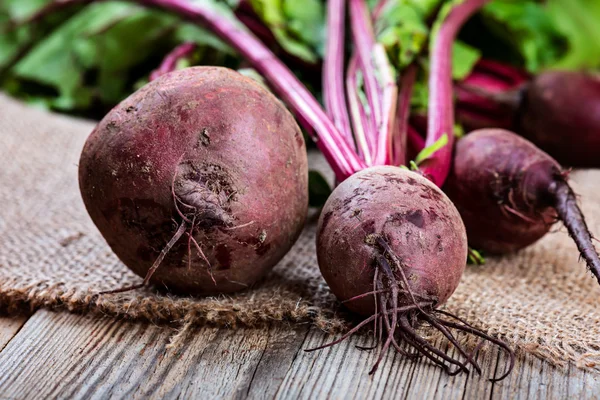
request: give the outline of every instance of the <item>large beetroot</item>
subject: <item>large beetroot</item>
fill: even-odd
[[[307,210],[307,165],[305,145],[299,128],[288,110],[269,92],[248,78],[226,68],[194,67],[168,74],[148,84],[115,107],[98,125],[86,142],[79,165],[80,187],[87,210],[112,249],[129,268],[159,286],[185,293],[208,294],[240,290],[255,282],[280,260],[299,236]]]

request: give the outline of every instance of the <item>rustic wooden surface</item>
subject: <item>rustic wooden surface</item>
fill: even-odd
[[[520,360],[510,377],[502,382],[492,384],[485,378],[504,366],[504,358],[490,350],[479,359],[488,376],[480,377],[476,375],[450,377],[426,362],[403,360],[400,355],[390,352],[374,376],[370,378],[366,372],[377,356],[374,352],[362,352],[355,349],[355,345],[364,343],[365,337],[355,337],[343,344],[320,352],[307,353],[302,350],[319,345],[334,338],[308,326],[294,327],[279,325],[264,330],[250,329],[235,330],[215,328],[202,328],[187,336],[177,349],[167,348],[173,330],[149,324],[94,316],[85,316],[41,310],[28,317],[0,317],[0,399],[143,399],[147,398],[186,399],[250,398],[257,399],[374,398],[413,399],[534,399],[591,399],[600,397],[600,376],[571,367],[564,370],[555,368],[533,357]]]

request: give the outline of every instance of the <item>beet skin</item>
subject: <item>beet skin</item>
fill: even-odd
[[[372,291],[378,255],[386,256],[376,242],[377,237],[383,239],[393,251],[398,259],[414,293],[433,299],[436,305],[444,303],[456,289],[465,267],[467,252],[467,241],[464,226],[456,209],[444,193],[432,183],[417,173],[391,166],[381,166],[366,169],[356,173],[341,183],[333,192],[323,208],[318,227],[317,246],[318,260],[321,271],[332,291],[341,301]],[[372,315],[375,311],[373,295],[345,303],[348,308],[363,315]],[[400,296],[399,305],[411,303],[404,295]],[[402,282],[399,270],[392,268],[398,282]]]
[[[293,117],[280,101],[258,84],[234,71],[216,67],[193,67],[169,73],[146,85],[111,110],[90,135],[83,150],[79,167],[80,188],[84,202],[92,219],[116,255],[137,274],[143,277],[171,239],[177,239],[149,281],[160,287],[189,294],[211,294],[236,291],[247,287],[261,277],[285,255],[300,234],[307,211],[307,165],[305,144],[300,130]]]
[[[541,74],[526,85],[516,116],[515,131],[527,138],[562,164],[575,167],[588,167],[595,168],[600,167],[600,77],[583,72],[563,71],[549,71]]]
[[[492,253],[501,254],[515,251],[533,243],[546,234],[556,219],[556,213],[552,207],[551,201],[543,190],[551,183],[547,178],[560,174],[560,166],[553,159],[526,140],[508,131],[497,129],[484,129],[470,133],[458,141],[456,145],[453,168],[444,189],[458,209],[465,223],[470,246]],[[539,193],[529,186],[530,181],[543,177],[540,185],[535,188],[541,188]]]
[[[600,259],[593,245],[592,238],[582,213],[578,206],[576,197],[566,180],[566,176],[557,161],[525,139],[509,131],[498,129],[481,129],[465,136],[456,144],[453,168],[444,188],[460,212],[466,227],[470,245],[488,252],[500,254],[515,251],[533,243],[546,234],[554,222],[561,220],[577,245],[580,254],[600,283]]]

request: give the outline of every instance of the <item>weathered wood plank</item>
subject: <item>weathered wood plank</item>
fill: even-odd
[[[338,338],[308,327],[295,328],[278,325],[269,329],[237,329],[202,328],[186,337],[181,346],[175,350],[165,348],[173,331],[150,324],[38,310],[8,343],[0,355],[0,399],[65,398],[73,399],[136,398],[269,398],[292,399],[335,398],[430,399],[595,398],[600,392],[600,377],[572,367],[564,370],[555,368],[535,358],[520,359],[513,374],[505,381],[493,384],[486,379],[504,368],[505,358],[495,350],[489,350],[480,355],[479,360],[484,373],[481,377],[474,374],[449,377],[440,369],[427,362],[406,360],[392,350],[386,354],[377,372],[371,377],[366,374],[377,358],[377,351],[357,351],[355,345],[369,345],[370,338],[356,335],[341,345],[311,353],[302,351]],[[0,318],[0,332],[17,331],[20,322]]]
[[[22,316],[8,317],[0,315],[0,353],[7,344],[18,332],[30,317],[26,316]]]
[[[360,336],[350,337],[346,343],[313,353],[306,353],[295,360],[286,378],[277,394],[277,398],[298,398],[302,399],[331,397],[338,398],[382,398],[386,399],[409,398],[462,398],[465,393],[466,384],[471,378],[463,374],[451,378],[441,369],[427,362],[409,360],[393,351],[386,354],[377,372],[371,377],[366,374],[377,358],[377,351],[363,352],[355,350],[355,345],[365,345],[365,338]],[[313,330],[309,334],[304,347],[315,347],[335,339]],[[486,353],[480,362],[485,373],[493,374],[497,358],[495,350]],[[469,388],[470,392],[476,391],[475,396],[489,395],[491,384],[484,380],[484,384],[474,385]],[[450,350],[449,354],[455,355],[454,350]]]
[[[595,396],[596,399],[600,398],[600,376],[597,374],[585,372],[582,375],[582,371],[570,364],[568,371],[567,392],[567,398],[580,399],[587,397],[589,398]],[[582,376],[582,378],[578,377]]]
[[[307,328],[296,330],[280,326],[266,330],[202,328],[190,335],[177,350],[166,348],[173,331],[147,324],[96,317],[41,311],[33,316],[28,323],[0,355],[0,392],[4,397],[21,399],[48,398],[178,398],[246,398],[251,391],[258,397],[273,396],[306,335]]]
[[[205,329],[201,330],[179,350],[180,359],[168,368],[159,367],[163,372],[164,380],[156,376],[147,382],[157,389],[153,397],[162,398],[246,398],[252,390],[259,397],[271,397],[277,389],[305,335],[303,331],[294,330],[278,327],[267,330],[253,329],[232,330],[228,329],[210,329],[214,336],[208,339],[203,337]],[[140,398],[146,397],[142,392]]]
[[[493,349],[487,348],[477,358],[482,370],[481,376],[475,375],[474,370],[466,380],[464,390],[462,393],[462,399],[487,399],[492,398],[492,394],[494,389],[494,385],[488,379],[501,375],[503,371],[502,366],[504,365],[501,361],[501,357],[504,357],[504,354],[496,348]]]
[[[472,371],[470,375],[461,374],[453,377],[449,376],[442,370],[425,361],[413,362],[392,351],[383,360],[379,370],[372,378],[367,375],[368,369],[376,359],[376,353],[357,352],[353,346],[364,345],[365,337],[352,337],[345,344],[313,353],[303,354],[296,359],[277,394],[279,399],[294,398],[304,399],[315,398],[449,399],[489,399],[540,398],[555,399],[576,398],[580,399],[595,398],[600,395],[599,378],[571,366],[568,370],[560,370],[534,357],[521,358],[511,375],[504,382],[492,383],[489,378],[503,373],[507,361],[505,354],[496,348],[489,349],[478,356],[478,361],[482,369],[481,377]],[[337,338],[323,335],[313,330],[308,335],[305,347],[315,347]],[[456,355],[456,350],[450,347],[447,354]]]
[[[278,329],[269,332],[268,345],[263,352],[261,359],[257,366],[252,379],[248,387],[247,394],[249,398],[269,398],[273,397],[281,385],[287,374],[294,360],[302,352],[302,348],[310,329],[309,325],[301,329]]]
[[[512,374],[504,382],[499,382],[494,385],[494,399],[512,399],[516,398],[529,399],[596,399],[600,398],[600,378],[595,374],[578,369],[571,365],[567,368],[557,368],[535,357],[519,358]]]
[[[471,382],[475,377],[462,373],[453,377],[447,375],[445,371],[424,360],[422,362],[417,362],[414,371],[410,386],[404,391],[404,398],[408,399],[417,398],[432,398],[459,399],[464,397],[466,389]],[[489,351],[478,357],[478,361],[481,365],[484,374],[492,374],[496,363],[495,352]],[[443,350],[452,357],[462,359],[456,350],[451,346],[444,348],[440,342],[433,342],[435,346]],[[476,395],[482,398],[489,389],[489,385],[484,385],[478,386],[474,385],[473,388],[476,389]],[[473,368],[469,367],[472,375],[474,373]],[[475,382],[480,381],[477,378]]]

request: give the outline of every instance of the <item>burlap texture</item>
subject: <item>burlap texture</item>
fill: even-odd
[[[293,249],[265,280],[251,289],[235,295],[195,299],[164,295],[149,289],[118,295],[95,297],[96,292],[139,282],[140,278],[129,271],[113,254],[88,217],[79,195],[77,180],[77,162],[85,139],[94,126],[92,122],[52,114],[25,106],[0,94],[0,308],[6,310],[43,307],[64,308],[72,311],[101,313],[189,327],[204,323],[234,326],[259,326],[278,321],[284,323],[311,323],[326,331],[339,331],[348,325],[348,319],[319,274],[314,248],[315,218],[314,210],[303,234]],[[556,364],[572,361],[581,367],[600,370],[600,287],[582,263],[578,263],[576,250],[563,228],[548,235],[537,244],[512,256],[488,260],[488,265],[468,267],[459,287],[447,305],[447,310],[456,313],[487,332],[504,338],[515,348],[539,356]],[[589,170],[572,173],[572,184],[578,193],[592,231],[600,233],[600,171]],[[311,160],[323,167],[324,163],[320,157],[312,155]]]

